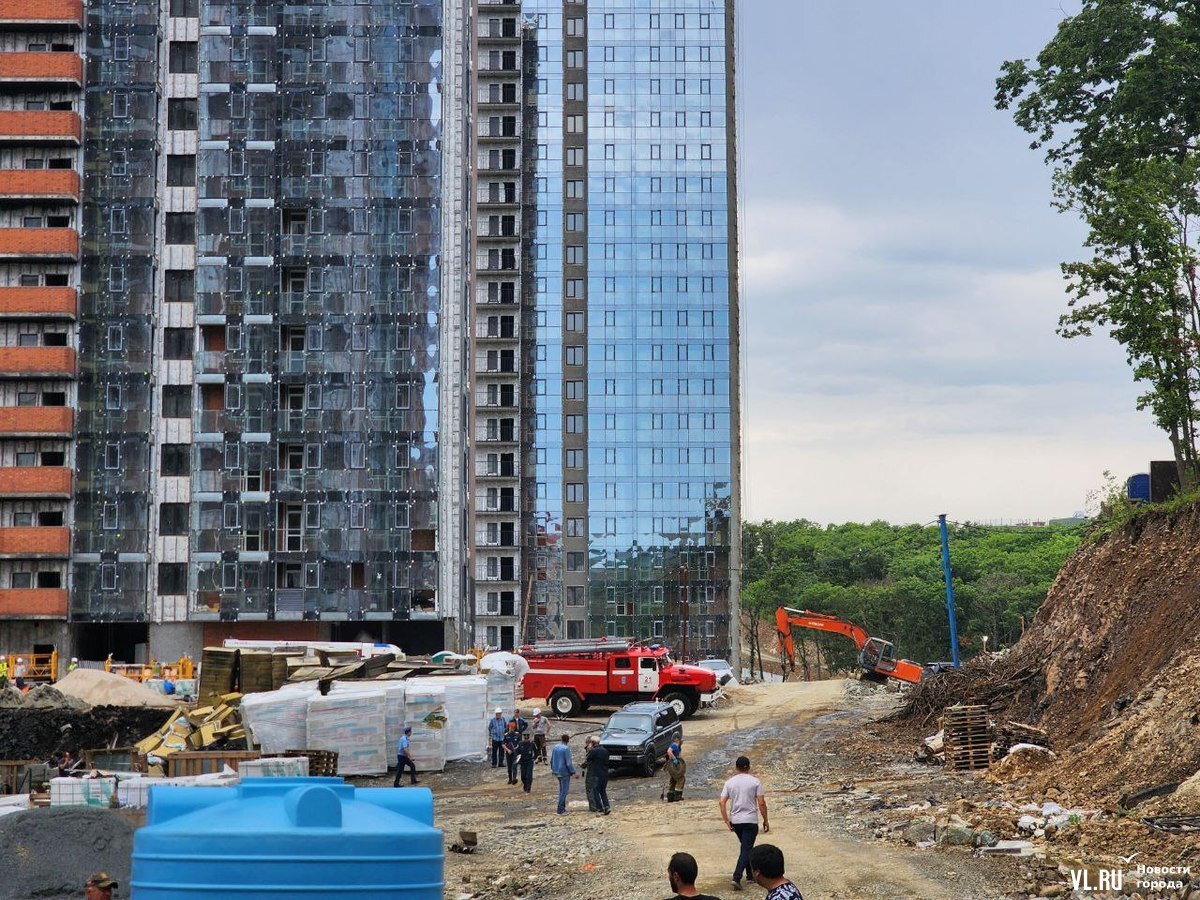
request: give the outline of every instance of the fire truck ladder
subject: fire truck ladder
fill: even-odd
[[[521,655],[528,656],[595,653],[627,651],[638,644],[627,640],[616,640],[612,641],[602,638],[593,640],[560,640],[542,641],[521,649]]]

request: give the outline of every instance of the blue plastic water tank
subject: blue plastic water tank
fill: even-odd
[[[282,900],[286,898],[443,900],[444,849],[441,831],[433,827],[433,796],[427,788],[356,788],[337,778],[271,778],[247,778],[234,788],[156,786],[151,788],[146,823],[134,836],[131,884],[133,900],[192,900],[209,897],[224,900]]]
[[[1136,500],[1145,502],[1149,502],[1151,493],[1151,482],[1150,475],[1146,473],[1131,475],[1127,480],[1127,498],[1131,500]]]

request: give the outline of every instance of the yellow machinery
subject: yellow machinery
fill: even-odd
[[[4,656],[7,663],[7,673],[10,681],[15,681],[17,670],[17,659],[23,660],[25,668],[24,678],[27,683],[52,683],[57,680],[59,655],[56,649],[48,653],[9,653]]]
[[[145,664],[134,664],[114,663],[110,654],[103,665],[106,671],[140,682],[144,682],[152,679],[163,678],[175,681],[182,679],[191,679],[195,677],[195,664],[186,654],[175,662],[163,663],[154,659]]]

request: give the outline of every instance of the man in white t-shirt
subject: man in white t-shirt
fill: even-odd
[[[722,818],[728,828],[737,835],[741,847],[730,885],[736,890],[742,890],[741,882],[743,875],[750,875],[750,855],[759,831],[759,817],[761,813],[763,834],[769,832],[768,812],[761,780],[750,774],[750,760],[745,756],[740,756],[735,763],[737,773],[725,782],[720,795],[719,807]]]

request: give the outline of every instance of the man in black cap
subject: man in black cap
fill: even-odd
[[[111,900],[114,890],[119,887],[118,882],[112,879],[106,871],[100,871],[91,876],[85,884],[85,900]]]

